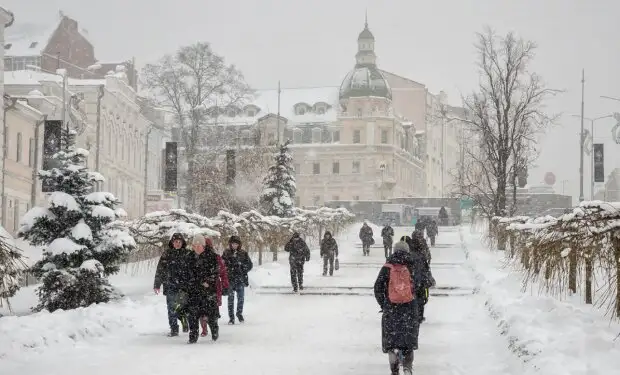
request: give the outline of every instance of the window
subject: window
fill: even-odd
[[[302,143],[302,131],[298,129],[295,129],[294,132],[294,143]]]
[[[320,163],[316,162],[314,163],[313,164],[313,174],[320,174]]]
[[[38,42],[33,42],[31,43],[29,48],[35,48],[37,46]]]
[[[354,130],[353,133],[353,142],[354,144],[358,144],[361,143],[361,131],[359,130]]]
[[[35,145],[34,140],[35,139],[31,138],[29,140],[29,149],[28,166],[33,167],[34,165],[34,159]]]
[[[22,156],[22,134],[20,131],[18,134],[17,132],[17,136],[16,155],[16,160],[17,162],[21,162]]]
[[[300,164],[295,164],[293,165],[294,171],[294,173],[297,174],[301,173],[301,168]]]
[[[247,116],[250,117],[254,117],[256,113],[255,112],[253,109],[251,109],[247,111]]]
[[[318,107],[316,112],[318,113],[316,114],[325,114],[326,110],[325,111],[325,107],[321,106],[319,107]]]
[[[388,131],[386,130],[381,130],[381,143],[383,144],[387,144],[388,142]]]
[[[333,201],[337,201],[339,200],[339,196],[337,195],[333,195],[332,198]]]
[[[333,162],[332,167],[332,173],[335,174],[339,174],[340,170],[340,166],[339,162]]]
[[[360,161],[353,161],[352,164],[352,173],[359,174],[361,169],[360,165]]]
[[[353,197],[354,202],[355,201],[359,201],[359,197],[360,196],[356,195],[354,196]]]
[[[332,134],[332,142],[340,142],[340,132],[338,131],[333,131]]]
[[[269,132],[267,137],[268,139],[268,144],[270,145],[275,144],[275,134],[271,132]]]
[[[312,130],[312,143],[321,143],[321,139],[322,131],[320,128],[316,128]]]
[[[358,108],[357,111],[357,115],[358,117],[362,117],[363,112],[362,109],[363,108]]]
[[[19,200],[16,199],[15,201],[13,219],[13,226],[14,230],[17,230],[19,227],[19,223],[21,215],[20,210],[20,204]]]
[[[315,206],[319,206],[320,202],[320,196],[318,195],[314,195],[313,198],[313,205]]]

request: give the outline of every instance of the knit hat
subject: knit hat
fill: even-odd
[[[394,243],[393,250],[395,252],[400,251],[405,252],[409,252],[409,246],[406,242],[400,241],[395,244]]]
[[[171,237],[168,246],[170,247],[168,248],[173,248],[173,242],[176,240],[180,240],[182,243],[182,248],[186,247],[186,241],[181,233],[174,233]]]
[[[195,234],[192,239],[192,245],[197,245],[206,246],[206,240],[204,236],[200,234]]]

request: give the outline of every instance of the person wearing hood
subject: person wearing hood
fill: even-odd
[[[190,258],[190,278],[187,286],[188,294],[188,305],[189,341],[190,345],[196,343],[198,339],[199,323],[201,317],[206,316],[209,327],[211,331],[213,341],[217,340],[219,336],[219,331],[218,320],[220,316],[217,304],[217,286],[219,275],[219,269],[217,257],[212,249],[207,248],[207,242],[204,236],[200,234],[195,234],[192,240],[192,248],[194,253]]]
[[[244,294],[245,287],[249,286],[249,281],[248,274],[254,266],[248,253],[242,247],[241,239],[237,236],[231,236],[228,243],[228,249],[225,250],[222,257],[228,271],[229,283],[229,287],[227,291],[228,298],[228,304],[229,324],[235,324],[235,314],[234,303],[236,294],[237,300],[236,318],[242,323],[244,322],[243,310],[244,306]]]
[[[430,263],[425,253],[425,247],[426,243],[424,239],[418,236],[413,238],[405,236],[400,239],[408,244],[414,263],[414,277],[418,312],[418,318],[420,322],[424,322],[425,320],[424,314],[425,306],[428,301],[429,295],[429,290],[434,284],[434,279],[431,272]]]
[[[305,262],[310,260],[310,252],[309,248],[298,232],[294,232],[291,238],[285,246],[284,250],[289,253],[289,259],[291,282],[293,289],[294,294],[299,290],[303,290],[303,280],[304,266]]]
[[[383,241],[384,250],[385,254],[385,258],[388,259],[389,256],[392,255],[393,250],[392,245],[393,247],[393,241],[394,231],[390,224],[391,223],[387,223],[383,229],[382,228],[381,234]]]
[[[218,263],[219,272],[219,276],[217,280],[216,287],[216,292],[218,311],[222,304],[222,296],[225,290],[229,289],[229,280],[227,268],[223,259],[221,255],[221,251],[216,250],[210,237],[205,238],[206,245],[206,249],[212,251],[216,255]],[[208,316],[201,316],[200,322],[202,329],[201,337],[206,337],[208,334]]]
[[[323,276],[327,276],[328,264],[329,262],[329,275],[333,276],[335,258],[339,257],[338,256],[338,246],[330,231],[325,231],[324,237],[321,241],[320,246],[320,255],[323,259]]]
[[[359,232],[359,237],[362,242],[363,254],[365,256],[369,256],[370,246],[374,245],[374,236],[372,228],[368,225],[365,220]]]
[[[413,366],[414,350],[418,350],[418,340],[419,322],[417,315],[415,292],[414,261],[409,251],[408,243],[401,241],[393,245],[393,253],[381,269],[374,285],[374,292],[375,298],[380,307],[382,314],[382,351],[388,355],[391,374],[399,374],[399,365],[403,364],[404,374],[411,375]]]
[[[169,240],[168,247],[165,249],[158,262],[155,274],[153,287],[156,294],[159,294],[163,285],[163,293],[166,297],[168,320],[170,330],[169,337],[178,336],[179,332],[178,320],[182,320],[183,332],[188,332],[188,327],[187,322],[184,316],[180,316],[177,312],[180,300],[184,294],[184,288],[189,278],[188,259],[191,253],[186,247],[187,243],[181,233],[174,233]]]

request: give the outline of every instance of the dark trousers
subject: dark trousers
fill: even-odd
[[[390,365],[391,375],[399,375],[399,365],[402,364],[403,366],[403,371],[404,375],[412,375],[412,371],[414,355],[414,351],[409,350],[405,351],[392,351],[388,353],[388,357]]]
[[[171,331],[175,332],[179,332],[179,328],[178,321],[179,317],[175,311],[175,307],[174,305],[176,301],[177,297],[177,293],[172,292],[168,291],[166,294],[166,299],[168,319],[169,324]]]
[[[392,243],[385,243],[384,241],[384,247],[385,257],[387,258],[392,255]]]
[[[362,243],[363,247],[363,255],[369,255],[370,243],[368,242],[364,242]]]
[[[297,291],[299,289],[303,289],[303,279],[304,267],[304,263],[300,263],[294,262],[296,263],[290,263],[290,269],[291,283],[294,291]]]
[[[202,310],[194,306],[190,306],[188,310],[188,314],[189,336],[190,341],[196,341],[198,338],[199,329],[200,325],[200,318],[205,315],[205,311],[199,311]],[[207,323],[211,331],[212,335],[217,335],[219,331],[218,320],[220,314],[207,314]]]
[[[435,246],[435,241],[436,237],[434,234],[433,236],[429,236],[430,238],[430,240],[431,246]]]
[[[427,290],[426,288],[421,288],[416,291],[416,296],[417,312],[418,312],[417,316],[419,321],[421,321],[424,317],[425,304],[427,303],[428,299],[426,294]]]
[[[326,275],[328,270],[328,263],[329,265],[329,276],[333,275],[334,267],[334,263],[335,257],[333,254],[332,256],[326,255],[327,256],[323,256],[323,275]]]
[[[230,320],[234,319],[234,306],[235,294],[237,297],[237,304],[236,315],[243,315],[244,299],[244,293],[245,289],[244,285],[237,285],[239,286],[230,287],[228,297],[228,313]]]

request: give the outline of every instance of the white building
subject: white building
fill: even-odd
[[[78,145],[90,151],[91,155],[88,159],[88,166],[95,171],[99,158],[99,171],[107,178],[101,189],[115,194],[121,201],[130,218],[138,217],[143,213],[144,201],[144,167],[146,140],[149,121],[142,115],[136,92],[127,84],[127,79],[122,71],[106,75],[105,79],[93,80],[68,79],[67,107],[70,111],[73,125],[78,128]],[[33,100],[42,96],[53,106],[44,110],[36,108],[57,120],[62,110],[62,78],[56,75],[33,71],[14,71],[4,73],[7,94]]]
[[[0,8],[0,40],[4,46],[5,35],[5,28],[9,27],[13,24],[14,20],[14,15],[9,11],[1,7]],[[0,121],[3,125],[0,129],[0,139],[4,139],[4,116],[5,115],[3,110],[0,116]],[[0,65],[0,71],[4,73],[4,56],[5,52],[3,47],[0,53],[0,60],[2,65]],[[0,98],[4,96],[4,82],[0,80]],[[4,143],[0,147],[0,155],[2,155],[3,166],[4,168]],[[6,206],[4,201],[4,197],[0,197],[2,198],[2,204],[3,210]],[[4,183],[1,176],[0,179],[0,183]]]

